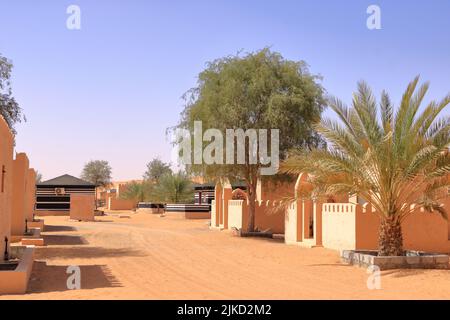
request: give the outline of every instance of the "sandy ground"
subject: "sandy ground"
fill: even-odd
[[[366,269],[339,264],[338,252],[321,248],[307,249],[286,245],[278,241],[262,239],[236,238],[226,231],[209,230],[206,220],[185,220],[175,214],[161,218],[157,215],[127,213],[132,217],[127,219],[114,216],[97,217],[97,222],[74,222],[65,217],[45,217],[48,228],[44,234],[48,246],[37,249],[36,259],[27,294],[20,296],[1,296],[0,299],[319,299],[450,299],[450,271],[438,270],[399,270],[382,272],[380,290],[369,290],[366,285],[368,276]],[[67,267],[72,265],[81,266],[81,290],[68,290],[66,283],[68,276]]]

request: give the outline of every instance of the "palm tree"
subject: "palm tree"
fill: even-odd
[[[190,203],[194,201],[194,190],[191,182],[189,178],[183,173],[169,173],[161,177],[155,191],[155,195],[158,200],[165,203]]]
[[[428,82],[418,88],[419,77],[416,77],[408,86],[402,98],[399,108],[396,112],[387,93],[383,91],[379,105],[368,86],[364,82],[358,83],[358,91],[354,96],[351,109],[335,98],[331,98],[329,104],[340,120],[324,119],[314,127],[325,137],[330,146],[325,150],[300,151],[290,157],[282,166],[282,171],[288,173],[309,172],[315,195],[356,194],[373,206],[380,218],[378,254],[385,256],[403,255],[402,222],[417,209],[422,208],[430,212],[437,212],[447,219],[446,211],[441,200],[448,196],[450,161],[448,150],[450,142],[450,117],[441,116],[441,112],[450,102],[450,94],[439,102],[431,101],[422,111],[418,111],[429,87]]]

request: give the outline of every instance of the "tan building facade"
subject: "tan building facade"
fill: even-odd
[[[259,187],[257,200],[255,206],[255,228],[260,231],[269,231],[273,233],[283,233],[286,244],[307,247],[323,247],[336,250],[376,250],[378,246],[378,234],[380,223],[379,217],[369,204],[361,202],[357,197],[342,196],[331,198],[325,201],[313,200],[302,195],[308,193],[312,187],[307,181],[309,177],[305,174],[301,174],[294,185],[288,184],[275,188],[277,192],[270,194],[269,189],[264,190],[264,184]],[[402,226],[404,245],[404,249],[441,253],[450,253],[450,222],[444,219],[437,213],[430,213],[417,209],[414,213],[407,217]],[[212,204],[211,221],[211,227],[219,229],[238,229],[245,232],[248,228],[249,214],[249,200],[234,200],[230,184],[216,184],[215,199]],[[292,195],[297,195],[297,200],[287,206],[279,206],[279,200],[283,199],[283,194]],[[445,207],[450,208],[450,196],[444,202]],[[287,193],[283,191],[289,188],[293,190]]]
[[[13,168],[13,137],[4,119],[0,115],[0,262],[4,260],[5,254],[9,252],[9,247],[11,239],[11,223],[12,201],[12,190]]]
[[[374,209],[367,203],[362,203],[356,196],[350,197],[341,197],[334,202],[323,202],[303,199],[299,196],[298,200],[290,205],[286,211],[285,242],[289,244],[311,247],[320,246],[337,250],[376,250],[378,246],[378,235],[380,220]],[[418,209],[408,216],[402,224],[403,242],[405,249],[440,253],[450,253],[450,223],[438,214]],[[298,179],[295,191],[298,195],[302,194],[302,188],[309,188],[306,174],[301,174]],[[443,203],[445,207],[450,208],[450,196]]]

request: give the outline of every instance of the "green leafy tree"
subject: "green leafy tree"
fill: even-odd
[[[14,127],[15,124],[20,122],[25,119],[22,110],[15,99],[12,95],[11,82],[10,84],[11,72],[13,66],[11,62],[0,54],[0,114],[5,120],[14,135],[16,131]]]
[[[288,173],[310,173],[315,195],[355,194],[371,204],[380,218],[381,224],[379,235],[379,255],[388,256],[403,255],[402,222],[417,209],[423,208],[428,211],[441,213],[443,217],[448,218],[442,200],[448,196],[450,161],[448,150],[450,143],[450,117],[442,115],[442,111],[450,104],[450,94],[439,102],[431,101],[420,113],[419,109],[429,87],[428,82],[418,88],[418,76],[408,86],[402,98],[399,108],[395,110],[387,93],[383,92],[379,105],[369,87],[363,82],[359,83],[358,92],[354,94],[352,106],[349,108],[333,97],[328,104],[336,114],[339,120],[324,119],[314,127],[329,141],[330,148],[326,150],[313,150],[307,153],[302,152],[289,158],[282,166],[282,171]]]
[[[160,178],[164,175],[172,173],[172,171],[169,164],[165,163],[158,158],[155,158],[147,164],[147,170],[144,174],[144,180],[149,180],[154,182],[159,181]]]
[[[194,189],[190,179],[185,173],[172,173],[164,175],[160,178],[159,182],[156,186],[154,192],[154,197],[158,202],[179,204],[177,203],[192,203],[194,200]]]
[[[108,161],[100,160],[92,160],[85,164],[81,176],[83,180],[93,183],[97,187],[103,187],[105,188],[111,183],[112,177],[111,178],[112,171]],[[95,192],[95,203],[96,209],[98,205],[97,196],[97,192]]]
[[[277,53],[266,48],[254,53],[226,57],[208,63],[207,68],[199,74],[198,86],[185,93],[186,104],[181,120],[177,128],[188,129],[192,134],[195,121],[202,121],[203,129],[215,128],[220,130],[225,136],[226,129],[280,129],[280,143],[279,147],[281,160],[285,156],[288,150],[294,147],[308,148],[321,146],[325,143],[312,128],[312,124],[318,121],[324,108],[323,87],[318,83],[319,77],[311,74],[305,62],[287,60]],[[257,181],[260,177],[261,164],[248,164],[249,144],[246,139],[246,164],[224,165],[193,165],[186,168],[191,172],[202,175],[208,180],[218,180],[225,178],[231,181],[244,181],[247,186],[247,192],[250,200],[248,229],[253,232],[255,224],[255,205]]]
[[[108,162],[109,161],[101,160],[92,160],[85,164],[81,176],[83,180],[90,182],[98,187],[104,187],[108,186],[111,182],[112,176],[111,178],[112,170]]]
[[[140,202],[152,201],[153,197],[154,189],[154,185],[147,181],[139,182],[133,181],[126,185],[125,191],[121,193],[120,197],[123,199],[133,200],[136,204]]]

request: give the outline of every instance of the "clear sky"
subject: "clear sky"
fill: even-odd
[[[418,74],[431,82],[430,98],[440,99],[450,91],[450,0],[359,1],[207,0],[159,1],[153,0],[78,0],[0,0],[0,53],[13,61],[13,91],[29,121],[18,126],[17,151],[28,152],[32,164],[48,179],[64,173],[79,175],[85,162],[92,159],[104,159],[110,162],[115,180],[140,178],[145,170],[145,164],[156,155],[170,162],[171,147],[165,136],[165,129],[176,124],[183,106],[182,94],[195,85],[197,75],[205,66],[206,62],[241,50],[252,51],[268,46],[290,59],[307,61],[312,72],[323,76],[323,85],[329,93],[349,102],[358,80],[365,79],[377,93],[387,88],[396,103],[410,80]],[[381,30],[370,30],[366,27],[367,7],[373,3],[381,8]],[[81,30],[66,29],[67,7],[76,3],[81,9]]]

